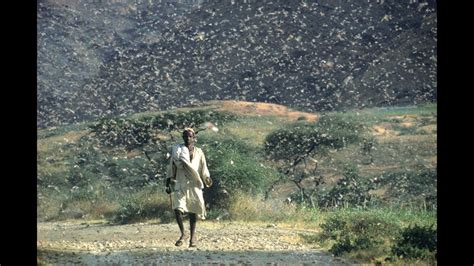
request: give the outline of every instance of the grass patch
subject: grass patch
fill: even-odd
[[[310,224],[314,225],[319,222],[320,216],[320,210],[303,207],[305,206],[287,204],[280,200],[264,200],[263,195],[257,195],[240,192],[232,195],[229,211],[230,219],[241,221],[250,221],[273,222],[271,223],[280,222]]]
[[[174,214],[172,214],[168,195],[159,191],[159,186],[153,185],[136,191],[130,191],[130,193],[125,194],[118,200],[119,206],[113,214],[107,220],[114,224],[125,224],[138,222],[153,219],[158,220],[163,223],[168,223],[174,220]]]
[[[420,116],[426,119],[433,116],[436,117],[437,115],[437,103],[429,103],[424,105],[416,106],[386,107],[379,107],[359,109],[342,112],[328,112],[325,114],[331,114],[333,113],[342,115],[349,119],[353,121],[362,123],[368,126],[372,126],[384,122],[399,122],[402,120],[394,120],[393,116],[404,116],[411,115]]]
[[[265,142],[265,138],[269,133],[278,128],[283,124],[289,123],[289,121],[275,116],[251,116],[247,117],[241,117],[234,121],[227,123],[223,133],[227,134],[231,134],[237,138],[245,142],[249,145],[255,147],[262,147]]]
[[[400,208],[332,208],[321,212],[322,218],[322,222],[320,223],[321,233],[313,234],[302,234],[301,236],[306,243],[313,244],[327,248],[332,253],[337,256],[342,256],[358,263],[373,263],[383,261],[392,261],[399,258],[392,257],[392,247],[401,246],[403,251],[410,250],[410,247],[406,247],[406,241],[402,242],[400,236],[408,229],[415,225],[415,228],[436,227],[436,212],[418,209]],[[425,259],[431,260],[431,258],[423,257]]]
[[[38,130],[37,132],[37,136],[38,140],[58,136],[62,136],[68,134],[69,132],[73,132],[87,130],[92,123],[88,121],[89,122],[82,122],[74,124],[65,125],[54,127],[43,129]]]

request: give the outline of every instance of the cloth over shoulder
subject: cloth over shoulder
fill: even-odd
[[[196,169],[192,166],[190,159],[190,154],[188,148],[185,146],[180,144],[173,147],[171,155],[171,158],[177,166],[177,167],[181,168],[181,167],[188,173],[189,173],[195,183],[197,187],[203,188],[204,186],[200,176]]]

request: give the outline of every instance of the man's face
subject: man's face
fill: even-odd
[[[194,138],[194,134],[191,132],[187,131],[183,133],[183,138],[185,145],[188,145],[193,144],[195,139]]]

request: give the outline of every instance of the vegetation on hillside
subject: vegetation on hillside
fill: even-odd
[[[171,145],[182,141],[180,137],[183,126],[192,126],[198,129],[197,145],[204,150],[214,184],[212,188],[204,190],[209,210],[208,219],[225,219],[298,223],[320,229],[318,234],[302,236],[305,241],[326,248],[336,255],[349,257],[359,262],[378,261],[435,261],[437,195],[436,156],[436,105],[427,105],[419,107],[378,108],[336,113],[323,113],[315,123],[303,120],[294,122],[275,116],[240,116],[209,108],[194,108],[156,113],[146,113],[125,117],[105,119],[38,132],[38,222],[67,219],[105,219],[112,223],[130,223],[152,219],[165,223],[173,221],[168,197],[164,191],[164,175],[168,161],[166,155]],[[208,130],[210,125],[218,126],[218,130]]]

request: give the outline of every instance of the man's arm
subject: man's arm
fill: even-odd
[[[202,151],[202,154],[200,162],[201,166],[200,167],[201,171],[200,175],[202,180],[206,187],[211,187],[213,182],[210,176],[210,173],[208,169],[206,159],[204,154]]]

